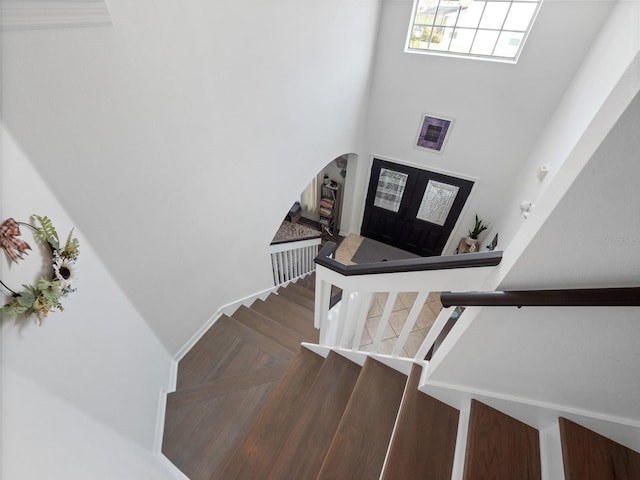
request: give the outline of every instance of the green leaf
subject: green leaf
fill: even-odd
[[[0,311],[4,312],[7,316],[14,317],[24,314],[29,310],[29,308],[19,304],[16,300],[6,304],[0,308]]]
[[[52,288],[55,284],[55,280],[49,280],[44,277],[41,277],[38,282],[36,287],[40,290],[46,290]]]
[[[21,292],[19,296],[16,299],[17,303],[25,307],[31,307],[36,298],[37,294],[32,287],[24,286],[26,287],[25,291]]]
[[[36,227],[36,231],[39,238],[51,244],[54,249],[59,249],[59,240],[58,235],[55,229],[52,224],[51,220],[46,216],[40,216],[33,214],[32,217],[32,221],[37,220],[41,227]]]
[[[77,238],[72,237],[73,229],[69,233],[65,245],[65,246],[61,254],[63,257],[74,260],[78,258],[79,252],[79,242]]]

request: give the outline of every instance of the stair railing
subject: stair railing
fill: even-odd
[[[273,244],[270,246],[273,277],[275,286],[283,284],[310,273],[315,270],[315,265],[314,260],[318,253],[321,242],[320,238]]]
[[[461,306],[510,306],[519,308],[525,306],[548,306],[552,307],[565,306],[640,306],[640,287],[628,287],[624,288],[599,288],[577,289],[495,291],[483,292],[442,292],[441,301],[444,307]]]
[[[395,357],[405,357],[403,349],[430,292],[440,292],[446,290],[479,288],[502,259],[502,252],[497,251],[458,255],[389,261],[347,266],[334,259],[336,244],[328,241],[315,259],[316,270],[315,326],[320,330],[320,345],[359,351],[369,310],[377,293],[387,293],[387,298],[371,345],[366,348],[367,352],[382,354],[381,345],[390,321],[398,295],[403,292],[415,292],[416,296],[391,352],[385,354]],[[436,340],[439,333],[445,326],[453,308],[442,310],[415,356],[410,358],[422,359]],[[330,311],[330,299],[333,285],[342,290],[342,299],[338,306],[338,312]],[[462,285],[475,286],[468,288]]]
[[[623,288],[556,289],[496,291],[441,292],[440,301],[443,307],[443,311],[422,346],[416,357],[431,360],[432,356],[442,343],[466,307],[617,307],[640,306],[640,287],[627,287]]]

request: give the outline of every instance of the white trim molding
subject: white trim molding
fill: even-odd
[[[275,292],[281,287],[286,286],[289,282],[269,288],[257,293],[227,304],[219,308],[209,319],[180,349],[173,358],[177,366],[182,359],[215,323],[222,315],[231,315],[242,305],[250,307],[255,300],[260,299],[264,300],[270,294]],[[172,374],[173,378],[171,381],[171,385],[177,384],[177,367]]]
[[[112,25],[112,20],[108,9],[105,0],[2,0],[0,7],[1,30],[25,30],[55,28],[70,28],[85,27],[108,26]]]

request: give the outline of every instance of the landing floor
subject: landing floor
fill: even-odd
[[[439,292],[431,292],[419,315],[415,325],[402,351],[403,356],[412,357],[414,356],[442,308],[439,298]],[[384,333],[381,345],[381,353],[390,355],[413,304],[418,292],[401,292],[398,297],[391,314],[389,325]],[[372,347],[374,335],[380,320],[387,297],[387,293],[380,293],[375,296],[373,304],[368,314],[366,325],[361,344],[361,349],[367,351]],[[342,240],[336,252],[336,260],[346,265],[353,265],[352,259],[364,238],[354,234],[350,234]]]

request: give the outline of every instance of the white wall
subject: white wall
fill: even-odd
[[[440,384],[500,397],[536,404],[640,427],[640,387],[636,380],[640,362],[637,354],[640,308],[620,307],[615,309],[591,307],[554,309],[542,307],[505,308],[485,307],[440,363],[431,368],[429,380]]]
[[[3,426],[2,459],[0,477],[7,480],[82,480],[86,479],[99,480],[169,480],[175,477],[165,469],[154,454],[62,401],[37,385],[7,369],[3,374],[3,397],[2,422]]]
[[[269,287],[271,280],[268,246],[282,218],[313,175],[339,155],[360,150],[379,7],[379,1],[357,2],[224,1],[110,0],[113,27],[3,33],[3,115],[6,125],[96,250],[114,278],[170,352],[175,353],[219,307]]]
[[[640,151],[640,93],[637,94],[613,128],[577,177],[571,186],[501,282],[500,289],[624,286],[640,285],[638,273],[640,265],[640,216],[638,209],[640,202],[640,163],[638,155]],[[640,75],[635,88],[640,92]]]
[[[358,176],[361,200],[351,228],[358,231],[362,220],[364,195],[369,173],[368,159],[372,155],[477,179],[477,187],[453,237],[448,252],[454,250],[459,240],[472,227],[475,214],[492,225],[499,221],[512,184],[596,35],[612,6],[610,1],[545,1],[519,61],[515,65],[487,61],[404,53],[404,49],[413,2],[409,0],[384,2],[377,49],[369,115],[366,151],[362,153]],[[441,154],[413,148],[424,112],[455,119],[447,144]],[[492,238],[487,231],[485,239]]]
[[[559,406],[603,418],[610,418],[640,427],[640,385],[637,381],[640,362],[637,343],[640,336],[640,307],[527,308],[503,307],[481,309],[471,323],[467,317],[452,332],[450,342],[431,366],[432,380],[499,395]],[[640,177],[638,154],[640,150],[640,95],[638,93],[556,207],[498,287],[506,290],[640,286],[638,271],[640,264],[640,191],[637,187]]]
[[[172,357],[118,286],[98,257],[84,231],[76,227],[75,234],[80,240],[79,273],[76,292],[63,299],[64,312],[52,312],[40,328],[34,318],[19,320],[3,318],[1,327],[3,384],[2,391],[2,445],[6,478],[44,478],[36,473],[52,467],[45,478],[136,478],[135,474],[126,474],[126,464],[118,463],[118,458],[134,465],[133,472],[145,469],[158,470],[151,455],[155,440],[157,415],[161,389],[169,389]],[[76,224],[32,165],[28,155],[8,132],[2,129],[2,219],[13,217],[19,221],[27,221],[32,213],[49,216],[62,239]],[[9,267],[3,258],[1,270],[3,282],[20,290],[14,282],[21,270],[21,263]],[[29,254],[36,262],[43,261],[35,249]],[[94,475],[75,475],[84,469],[94,469]],[[148,452],[138,460],[133,459],[142,451]]]
[[[501,249],[508,246],[524,222],[518,206],[524,199],[534,203],[533,212],[545,216],[548,212],[536,212],[539,200],[554,180],[565,184],[555,189],[556,201],[585,164],[639,89],[638,57],[640,49],[640,3],[633,0],[618,0],[596,40],[541,134],[538,141],[513,179],[500,216],[490,235],[499,232]],[[542,165],[548,165],[549,172],[542,182],[537,179],[536,170]],[[563,171],[563,176],[556,178],[558,171]]]

